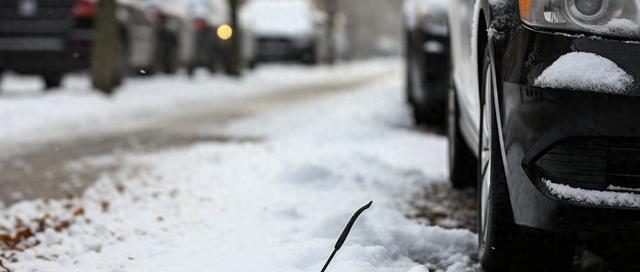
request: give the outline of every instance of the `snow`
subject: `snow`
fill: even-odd
[[[417,17],[426,15],[427,13],[434,14],[441,16],[446,16],[449,4],[449,0],[405,0],[403,3],[403,14],[405,25],[408,29],[413,29],[417,26],[419,18]]]
[[[233,79],[222,76],[211,77],[201,73],[191,80],[186,76],[131,79],[112,97],[106,97],[88,87],[90,83],[85,76],[69,76],[64,83],[67,88],[42,95],[33,91],[42,87],[37,78],[12,76],[4,78],[1,88],[5,95],[0,101],[0,121],[3,125],[3,130],[0,134],[0,145],[5,155],[12,148],[17,148],[37,142],[68,137],[71,130],[77,136],[93,134],[102,131],[114,131],[131,130],[153,120],[161,119],[165,116],[172,116],[194,106],[213,107],[223,101],[244,99],[267,93],[274,93],[284,89],[299,88],[330,82],[338,84],[347,83],[355,79],[385,74],[397,67],[393,60],[378,59],[360,62],[339,64],[334,67],[324,66],[313,68],[308,68],[297,66],[270,66],[264,67],[240,79]]]
[[[2,249],[4,264],[15,271],[319,271],[343,228],[355,209],[373,199],[374,205],[360,217],[347,241],[330,266],[330,271],[401,271],[420,272],[440,270],[454,272],[476,271],[478,265],[473,261],[477,236],[466,230],[448,230],[426,225],[406,217],[413,209],[409,202],[419,196],[424,186],[447,179],[445,138],[411,130],[409,115],[405,108],[399,78],[394,78],[334,96],[238,121],[223,128],[210,128],[206,133],[231,137],[252,137],[255,141],[222,143],[208,142],[159,152],[88,158],[87,162],[112,160],[128,166],[115,174],[103,176],[79,198],[22,202],[7,208],[0,216],[0,241],[4,241],[1,233],[8,232],[14,237],[28,229],[35,233],[21,241],[12,249]],[[358,70],[373,69],[361,64]]]
[[[534,87],[547,88],[578,90],[609,93],[624,93],[631,87],[634,82],[634,78],[612,61],[608,59],[593,53],[581,52],[572,52],[562,56],[551,65],[545,69],[539,77],[534,82]]]
[[[572,186],[556,183],[546,179],[542,182],[548,190],[554,195],[562,199],[573,201],[588,205],[593,205],[613,207],[631,207],[636,208],[640,207],[640,195],[635,193],[625,192],[606,191],[590,190],[571,187]],[[618,188],[614,187],[614,189],[620,189]]]
[[[599,32],[604,34],[613,32],[618,35],[621,35],[629,37],[634,37],[640,35],[640,25],[633,21],[628,19],[613,19],[605,25],[603,30],[599,31]]]
[[[248,22],[256,35],[281,36],[289,37],[308,36],[313,35],[314,29],[314,18],[317,16],[308,0],[251,0],[242,9],[241,13],[244,21]]]

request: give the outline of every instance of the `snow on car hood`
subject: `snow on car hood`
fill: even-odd
[[[280,0],[276,1],[268,0],[255,0],[248,3],[242,11],[242,15],[245,21],[251,25],[254,32],[258,35],[287,36],[309,35],[313,32],[314,20],[314,11],[309,2],[302,0]]]
[[[572,52],[562,56],[550,66],[544,70],[540,76],[534,82],[534,87],[579,90],[610,93],[622,93],[628,90],[634,82],[634,78],[612,61],[603,57],[592,53],[578,52]]]

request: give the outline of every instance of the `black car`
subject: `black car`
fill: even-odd
[[[47,89],[58,87],[65,73],[89,68],[89,58],[95,32],[94,21],[97,14],[97,2],[88,0],[2,0],[0,4],[0,72],[9,70],[23,74],[33,74],[42,76]],[[153,34],[154,24],[145,11],[142,3],[138,4],[133,0],[123,4],[118,1],[117,12],[117,18],[126,57],[128,67],[135,71],[141,69],[153,69],[155,57],[153,47],[155,40]]]
[[[449,11],[453,66],[453,87],[450,93],[449,126],[451,181],[457,187],[478,185],[480,234],[479,259],[487,271],[568,271],[576,254],[587,250],[612,267],[633,265],[639,242],[637,232],[640,228],[640,128],[637,117],[640,112],[640,91],[637,80],[640,76],[639,1],[575,0],[503,0],[452,0]],[[638,271],[637,266],[626,271]]]
[[[214,72],[220,69],[229,74],[231,70],[231,49],[230,40],[235,33],[230,21],[231,17],[230,10],[227,0],[196,0],[191,2],[191,17],[194,17],[193,22],[195,31],[193,44],[195,48],[194,56],[188,65],[188,71],[191,73],[196,67],[204,67]]]
[[[407,101],[411,107],[415,122],[419,125],[424,124],[428,125],[443,126],[446,122],[446,112],[450,75],[449,40],[447,22],[447,1],[439,0],[407,0],[404,4],[404,21],[406,77],[405,88]]]

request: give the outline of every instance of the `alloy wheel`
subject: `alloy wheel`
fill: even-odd
[[[492,91],[494,86],[493,81],[493,72],[491,64],[487,64],[485,75],[484,88],[483,92],[484,98],[484,104],[482,108],[482,115],[480,157],[480,171],[481,183],[479,187],[480,193],[480,231],[482,242],[487,241],[487,233],[486,229],[490,214],[489,200],[492,183],[491,177],[492,147],[492,127],[493,123],[492,104]]]

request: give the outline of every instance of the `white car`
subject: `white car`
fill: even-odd
[[[242,10],[243,21],[253,30],[254,51],[250,61],[254,64],[270,61],[289,61],[294,60],[309,64],[313,64],[327,58],[328,41],[326,21],[327,15],[316,9],[311,2],[304,0],[254,0],[248,2]]]

